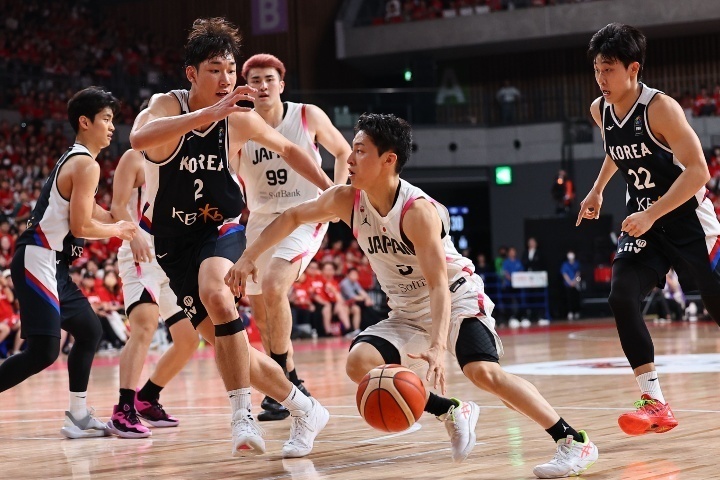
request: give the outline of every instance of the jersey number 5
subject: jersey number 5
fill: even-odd
[[[272,186],[277,185],[284,185],[287,181],[287,171],[284,169],[278,169],[277,171],[271,170],[266,170],[266,176],[268,181],[268,185]]]
[[[640,167],[636,172],[630,168],[627,173],[633,177],[634,177],[634,187],[638,190],[655,187],[655,183],[651,182],[651,172],[644,168],[645,167]],[[641,183],[641,175],[645,175],[644,182]]]

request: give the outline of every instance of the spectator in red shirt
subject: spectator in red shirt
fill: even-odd
[[[323,288],[314,294],[313,301],[321,306],[323,326],[326,335],[334,334],[336,336],[342,335],[342,330],[338,331],[332,329],[332,322],[333,316],[336,316],[345,332],[350,331],[351,327],[349,316],[349,309],[342,296],[338,283],[335,278],[335,265],[331,262],[325,262],[322,266],[322,272]]]
[[[15,299],[13,291],[8,282],[10,275],[9,270],[5,270],[0,277],[0,344],[7,339],[11,332],[19,329],[19,317],[15,311],[14,304]],[[11,352],[14,353],[14,348]]]
[[[10,268],[10,263],[11,263],[14,252],[12,237],[8,236],[2,236],[0,239],[0,269],[4,270],[5,269]]]

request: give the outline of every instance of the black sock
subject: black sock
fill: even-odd
[[[455,400],[439,396],[430,392],[424,411],[432,414],[436,416],[440,416],[448,412],[451,407],[459,405]]]
[[[546,432],[551,435],[551,436],[555,442],[562,439],[564,439],[571,434],[574,440],[582,443],[584,441],[581,435],[574,429],[565,422],[563,418],[559,418],[561,419],[554,425],[548,429],[546,429]]]
[[[120,395],[119,402],[119,406],[128,405],[134,409],[134,401],[136,392],[131,389],[122,389],[122,387],[119,391]]]
[[[288,372],[287,376],[288,378],[291,382],[292,383],[297,386],[301,383],[299,379],[295,368],[293,370]]]
[[[280,365],[283,370],[283,372],[287,372],[287,364],[286,366],[288,352],[286,352],[282,354],[278,354],[271,352],[270,355],[273,360]]]
[[[148,380],[144,386],[140,389],[137,395],[140,400],[152,402],[154,401],[157,402],[159,398],[161,390],[165,388],[155,384],[152,381]]]

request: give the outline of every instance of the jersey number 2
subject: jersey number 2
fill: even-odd
[[[203,193],[200,193],[203,188],[204,185],[201,179],[196,179],[194,183],[196,187],[195,194],[195,200],[197,200],[202,197],[203,197]]]
[[[645,167],[640,167],[636,172],[630,168],[627,173],[635,178],[634,185],[637,190],[642,190],[642,189],[655,187],[655,183],[651,182],[651,172],[644,168]],[[646,175],[644,181],[641,185],[640,175]]]

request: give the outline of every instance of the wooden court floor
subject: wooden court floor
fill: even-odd
[[[264,423],[268,453],[250,460],[230,457],[230,409],[209,348],[202,350],[163,393],[162,401],[168,411],[180,419],[179,428],[154,429],[152,438],[136,440],[113,438],[66,440],[59,433],[67,400],[67,379],[64,360],[10,391],[0,394],[0,478],[135,479],[345,479],[531,479],[533,466],[551,459],[556,447],[543,430],[466,381],[456,364],[448,359],[450,393],[458,398],[471,399],[482,407],[477,430],[478,444],[466,462],[458,466],[451,462],[447,435],[442,424],[426,413],[411,431],[390,435],[369,428],[359,416],[354,402],[355,386],[343,375],[348,340],[322,340],[296,343],[296,362],[309,390],[331,411],[331,420],[318,439],[312,454],[304,459],[282,460],[280,452],[289,431],[289,420]],[[613,324],[608,319],[501,332],[506,353],[501,363],[534,383],[561,415],[577,429],[586,429],[600,450],[599,461],[581,478],[617,480],[664,479],[720,479],[715,446],[720,438],[720,406],[716,400],[720,381],[720,333],[714,323],[650,325],[658,357],[663,390],[681,424],[670,433],[628,437],[617,428],[617,415],[631,408],[638,395],[638,388],[624,359]],[[102,419],[107,420],[117,396],[117,356],[99,356],[93,369],[88,399]],[[259,412],[260,394],[252,395],[255,413]],[[151,366],[158,358],[151,355],[146,368]]]

